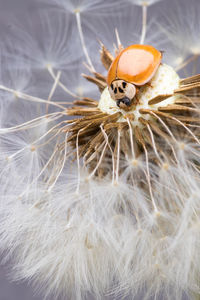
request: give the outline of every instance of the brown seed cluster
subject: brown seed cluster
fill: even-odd
[[[141,116],[138,120],[142,126],[133,126],[132,123],[134,116],[130,114],[124,114],[124,121],[121,121],[122,114],[119,110],[111,115],[101,111],[98,107],[98,101],[89,98],[85,98],[75,101],[73,106],[67,110],[67,114],[71,116],[78,116],[80,117],[69,121],[70,125],[67,131],[69,132],[68,141],[73,149],[77,151],[78,146],[78,155],[83,158],[84,165],[88,167],[97,176],[106,176],[115,172],[119,172],[124,169],[122,162],[124,158],[132,158],[136,159],[139,155],[144,154],[149,155],[149,159],[154,163],[159,164],[161,160],[166,161],[166,151],[172,163],[176,163],[175,147],[174,140],[179,141],[183,138],[199,144],[197,129],[200,122],[199,108],[200,100],[200,75],[191,76],[180,80],[180,86],[173,94],[169,95],[162,94],[150,99],[148,109],[140,109]],[[99,73],[93,71],[93,76],[83,75],[86,79],[96,84],[101,92],[107,87],[106,78]],[[114,58],[102,43],[101,48],[101,60],[107,71]],[[175,99],[175,103],[162,106],[162,102],[168,98],[175,95],[179,95]],[[157,104],[160,103],[157,109],[150,107],[153,104]],[[143,117],[146,115],[152,116],[148,119]]]

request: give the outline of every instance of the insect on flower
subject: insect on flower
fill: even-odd
[[[107,82],[109,87],[109,91],[112,98],[117,101],[119,108],[122,102],[122,107],[126,106],[130,106],[133,101],[133,99],[139,91],[139,87],[140,87],[148,83],[152,78],[160,65],[162,54],[157,50],[153,47],[148,45],[132,45],[121,51],[113,61],[109,69],[107,78]]]
[[[3,52],[9,63],[9,68],[6,60],[2,59],[5,70],[4,81],[0,84],[2,124],[0,131],[0,246],[4,261],[13,260],[13,277],[17,279],[30,279],[36,287],[44,290],[45,298],[78,300],[89,299],[88,294],[99,300],[109,294],[114,299],[123,299],[130,294],[130,299],[148,299],[180,300],[185,293],[191,297],[200,295],[200,271],[199,256],[200,234],[200,189],[199,185],[200,163],[200,75],[195,67],[192,73],[176,72],[195,60],[185,60],[185,54],[181,53],[181,63],[170,43],[163,44],[165,30],[152,30],[156,24],[147,27],[147,9],[152,4],[166,1],[150,0],[146,1],[134,0],[115,1],[89,0],[79,1],[45,0],[49,5],[58,6],[62,11],[50,9],[45,20],[42,12],[42,24],[52,24],[44,32],[41,43],[33,43],[38,36],[16,40],[16,50],[8,44]],[[137,38],[136,29],[133,36],[127,33],[127,28],[121,29],[118,20],[122,13],[122,25],[137,18],[137,8],[132,3],[142,6],[142,25],[141,36]],[[82,90],[77,74],[81,68],[83,53],[86,61],[85,65],[90,73],[82,75],[86,79]],[[116,45],[112,48],[113,39],[104,39],[101,33],[114,33],[115,26],[110,27],[108,21],[116,22]],[[94,21],[95,32],[85,36],[84,29]],[[40,81],[42,94],[31,95],[34,86],[39,92],[38,81],[32,80],[32,76]],[[171,58],[166,59],[171,50],[178,65],[176,70]],[[99,58],[96,40],[97,32],[98,27],[98,38],[102,41]],[[66,25],[73,26],[75,20],[77,28],[66,34]],[[74,43],[74,32],[80,35],[78,44]],[[156,36],[157,44],[151,34],[146,36],[149,28]],[[166,54],[161,63],[162,53],[156,49],[163,49]],[[18,87],[18,78],[26,80]],[[44,75],[44,85],[38,74]],[[98,88],[94,96],[93,87]],[[32,54],[37,60],[30,59]]]

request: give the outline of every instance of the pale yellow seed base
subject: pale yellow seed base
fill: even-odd
[[[145,109],[156,109],[160,106],[166,106],[174,103],[177,96],[173,96],[168,98],[160,103],[151,105],[148,104],[149,100],[150,100],[160,95],[169,95],[173,94],[174,90],[179,88],[180,80],[178,75],[173,68],[165,64],[161,64],[158,69],[155,75],[151,81],[149,86],[142,87],[138,95],[139,104],[131,110],[127,114],[134,114],[134,120],[132,121],[133,125],[137,125],[141,127],[142,125],[138,120],[139,117],[141,117],[139,110],[142,108]],[[122,109],[117,106],[115,101],[111,98],[107,86],[102,93],[98,106],[101,111],[110,114],[112,114],[119,111],[125,116],[128,112]],[[151,116],[146,114],[147,115],[142,115],[143,118],[147,120],[151,118]],[[121,117],[118,121],[119,123],[125,121],[125,117]]]

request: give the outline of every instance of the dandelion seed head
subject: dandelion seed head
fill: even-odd
[[[11,260],[13,265],[12,276],[18,280],[30,279],[34,286],[44,291],[44,297],[78,299],[88,299],[88,293],[93,294],[95,299],[103,299],[105,295],[120,299],[129,295],[132,299],[141,298],[146,300],[159,297],[163,299],[181,299],[184,293],[199,293],[199,200],[200,196],[199,179],[199,102],[199,75],[182,78],[176,72],[176,67],[182,70],[191,51],[189,46],[198,48],[198,43],[187,44],[181,36],[184,22],[176,26],[165,26],[163,19],[158,25],[154,16],[148,21],[147,7],[159,1],[154,0],[144,1],[61,1],[53,0],[47,5],[52,7],[36,15],[40,20],[35,29],[28,20],[26,31],[17,28],[14,40],[7,36],[6,46],[2,54],[3,60],[8,61],[1,75],[1,100],[9,98],[9,103],[0,105],[3,121],[0,130],[0,182],[1,186],[0,201],[0,249],[4,254],[4,262]],[[167,63],[161,63],[151,81],[138,89],[138,102],[127,110],[118,107],[110,95],[106,80],[107,72],[112,62],[124,45],[143,42],[157,45]],[[100,36],[101,43],[100,58],[95,41]],[[37,88],[37,82],[45,83],[43,89]],[[176,27],[180,33],[175,40]],[[128,23],[133,30],[123,26]],[[84,59],[86,63],[83,71],[82,64]],[[36,33],[42,34],[42,41]],[[162,9],[167,1],[162,1]],[[116,43],[113,51],[112,43]]]
[[[61,13],[59,15],[49,11],[46,12],[42,11],[34,16],[37,20],[37,26],[30,17],[23,26],[16,21],[15,26],[10,29],[10,34],[12,37],[12,41],[7,35],[5,39],[5,47],[12,49],[12,52],[7,49],[3,50],[3,58],[7,60],[7,64],[11,66],[13,60],[18,60],[18,68],[16,71],[20,72],[20,69],[29,67],[35,70],[43,70],[48,66],[60,69],[73,69],[74,65],[82,55],[81,51],[78,51],[79,47],[79,41],[73,37],[77,35],[76,29],[72,26],[72,21],[70,17]],[[42,41],[38,35],[38,29],[40,33],[44,32]],[[76,54],[75,56],[74,49],[76,49]]]
[[[190,50],[192,54],[196,55],[200,55],[200,42],[199,45],[192,46],[188,49]]]
[[[167,163],[163,163],[162,168],[167,171],[169,168],[169,164]]]
[[[179,1],[175,1],[172,10],[170,6],[168,14],[164,16],[163,23],[161,26],[161,31],[167,36],[168,42],[168,50],[171,56],[171,61],[178,65],[182,63],[189,55],[199,55],[199,51],[200,47],[199,42],[199,30],[200,26],[199,19],[198,14],[199,16],[199,6],[196,0],[192,0],[190,7],[187,7],[187,4],[184,2],[180,5]],[[173,52],[176,53],[173,60]],[[181,55],[182,60],[177,59]],[[164,2],[162,3],[165,5],[168,3]],[[186,16],[183,19],[183,13]],[[170,48],[174,50],[171,51]],[[169,47],[170,43],[171,47]]]
[[[82,14],[86,13],[87,14],[91,12],[98,15],[99,14],[107,14],[113,9],[115,10],[117,6],[120,6],[121,2],[120,0],[117,4],[114,0],[108,2],[99,0],[93,0],[95,1],[89,0],[75,0],[77,1],[70,0],[67,2],[64,0],[59,1],[57,0],[53,0],[50,5],[54,6],[58,8],[62,8],[69,12],[73,14],[81,13]]]
[[[138,165],[138,160],[135,159],[134,158],[131,162],[133,166],[133,167],[137,167]]]
[[[174,64],[177,65],[181,65],[179,64],[183,63],[184,59],[185,58],[180,56],[178,57],[174,60]]]
[[[136,5],[143,6],[149,6],[161,1],[163,0],[130,0],[128,1]]]

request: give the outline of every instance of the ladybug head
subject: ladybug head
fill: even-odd
[[[114,80],[109,87],[109,91],[112,99],[114,99],[117,103],[117,104],[120,108],[120,104],[122,103],[127,106],[130,106],[133,99],[136,93],[136,89],[134,85],[123,80]]]

